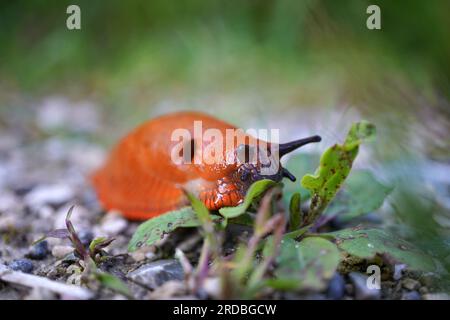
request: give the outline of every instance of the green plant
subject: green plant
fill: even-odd
[[[119,278],[109,273],[101,271],[98,267],[99,263],[103,261],[107,254],[102,250],[112,243],[116,239],[110,238],[100,237],[93,239],[87,249],[83,244],[76,232],[74,227],[70,219],[74,208],[73,205],[68,211],[65,221],[66,227],[65,229],[57,229],[49,232],[43,237],[34,242],[35,244],[49,237],[52,238],[69,239],[74,249],[75,255],[79,258],[78,262],[81,275],[81,282],[87,285],[93,281],[97,281],[102,285],[126,296],[131,297],[127,287]]]
[[[290,193],[288,213],[279,204],[284,185],[268,180],[257,181],[251,186],[242,204],[233,208],[225,208],[210,214],[201,201],[189,194],[192,207],[171,212],[141,224],[131,241],[129,249],[132,251],[143,245],[151,245],[163,235],[179,227],[201,227],[205,239],[192,290],[198,293],[205,278],[209,276],[220,276],[222,280],[222,298],[253,298],[262,296],[268,289],[289,290],[323,289],[340,265],[354,258],[370,260],[382,259],[406,264],[410,269],[422,271],[434,271],[437,266],[432,258],[411,244],[390,234],[386,230],[358,227],[331,232],[318,232],[327,222],[336,217],[346,220],[355,218],[378,209],[392,189],[378,182],[370,172],[361,170],[349,175],[362,143],[374,140],[376,131],[375,126],[369,122],[363,121],[353,124],[343,144],[335,144],[322,154],[316,173],[304,175],[296,191]],[[239,245],[232,256],[225,257],[221,256],[221,236],[228,225],[235,223],[253,226],[253,233],[247,241]],[[302,210],[302,203],[309,200],[309,208]]]

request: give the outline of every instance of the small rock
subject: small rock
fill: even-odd
[[[135,283],[139,284],[149,289],[154,289],[160,286],[164,283],[171,280],[184,280],[184,273],[181,264],[176,260],[160,260],[143,265],[137,269],[129,273],[127,277]]]
[[[381,290],[377,289],[371,289],[367,287],[367,281],[368,277],[360,273],[354,272],[349,273],[349,277],[353,284],[355,289],[355,295],[356,299],[361,300],[370,300],[379,299],[381,295]]]
[[[424,294],[423,297],[426,300],[450,300],[450,295],[449,295],[446,293],[426,293],[428,294]]]
[[[143,247],[131,253],[130,254],[134,261],[138,262],[143,260],[148,259],[151,261],[153,259],[154,261],[157,256],[155,253],[155,249],[156,250],[154,246],[143,246]]]
[[[36,260],[41,260],[45,258],[49,252],[48,243],[45,239],[44,241],[42,241],[33,246],[29,252],[26,256],[31,259]]]
[[[394,268],[394,270],[393,279],[397,281],[401,279],[403,275],[403,271],[406,267],[406,264],[396,264]]]
[[[422,274],[419,279],[420,283],[424,286],[430,288],[430,287],[434,287],[439,281],[439,279],[435,273],[430,272],[428,273]]]
[[[342,299],[345,293],[345,282],[343,277],[339,273],[335,273],[335,274],[331,280],[330,279],[329,285],[327,291],[327,298],[337,300]]]
[[[420,286],[420,285],[419,281],[409,278],[407,278],[402,281],[402,285],[405,289],[412,290],[410,291],[418,289]]]
[[[74,252],[69,253],[68,255],[64,256],[64,257],[61,261],[65,263],[71,264],[76,262],[79,261],[79,258],[76,256]]]
[[[82,229],[84,230],[80,230],[77,234],[80,240],[85,247],[88,247],[94,238],[94,233],[89,230],[88,230]]]
[[[421,296],[419,292],[415,291],[410,291],[412,292],[407,292],[403,293],[402,298],[400,299],[405,300],[421,300]]]
[[[429,291],[427,287],[421,287],[419,290],[419,292],[423,295],[427,293],[429,293]]]
[[[125,230],[128,225],[127,221],[118,213],[116,212],[109,212],[102,220],[101,225],[100,227],[101,231],[111,236],[116,235]]]
[[[17,220],[13,215],[9,215],[5,216],[0,216],[0,231],[7,231],[14,228],[16,226]]]
[[[185,284],[183,282],[172,280],[166,282],[155,290],[149,295],[149,299],[154,300],[165,300],[186,295],[188,291]]]
[[[40,207],[37,209],[37,213],[41,219],[52,219],[55,215],[55,211],[52,207],[48,205],[43,205],[45,206]]]
[[[68,201],[73,198],[75,194],[73,190],[69,186],[62,184],[56,184],[54,185],[44,185],[37,187],[25,196],[24,200],[27,205],[31,207],[39,207],[47,204],[56,206],[64,203]]]
[[[12,211],[16,211],[20,209],[22,207],[18,198],[14,193],[2,190],[0,193],[0,212]]]
[[[12,270],[19,271],[26,273],[30,273],[33,271],[34,267],[33,263],[30,260],[26,259],[17,259],[19,260],[14,260],[9,266]]]
[[[222,290],[221,281],[222,280],[218,277],[214,277],[216,278],[206,278],[203,284],[203,288],[209,297],[211,297],[215,299],[220,299]]]
[[[52,250],[52,254],[55,258],[59,259],[63,258],[74,251],[73,247],[69,246],[61,245],[55,245]]]

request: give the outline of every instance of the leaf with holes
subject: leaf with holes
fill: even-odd
[[[351,228],[329,233],[322,235],[332,236],[338,248],[346,252],[351,255],[364,259],[372,259],[377,255],[385,257],[389,262],[406,264],[410,270],[435,271],[437,267],[432,257],[431,257],[412,244],[397,237],[383,230],[377,229],[365,229]]]
[[[389,195],[393,188],[382,184],[369,171],[363,170],[353,172],[350,176],[349,176],[342,189],[326,210],[324,215],[331,216],[338,216],[340,220],[346,221],[351,219],[374,211],[381,207],[384,202],[385,198]]]
[[[319,166],[314,175],[309,174],[304,176],[301,181],[302,186],[310,191],[312,195],[310,209],[306,218],[306,223],[311,223],[324,211],[330,201],[332,200],[351,170],[354,160],[358,154],[359,146],[362,142],[373,139],[375,134],[375,126],[365,121],[361,121],[352,125],[352,126],[343,145],[336,144],[324,152],[321,157]]]
[[[202,225],[197,216],[197,215],[191,207],[184,207],[184,208],[166,213],[146,221],[139,226],[130,241],[128,248],[129,251],[134,251],[143,246],[149,246],[162,239],[167,234],[180,227],[196,227]]]
[[[317,237],[308,237],[299,242],[289,238],[284,237],[280,247],[279,255],[276,260],[275,278],[268,281],[267,285],[283,290],[302,289],[321,290],[325,288],[328,280],[333,276],[340,261],[340,254],[335,244],[325,239]],[[268,241],[267,246],[274,245]],[[265,251],[271,248],[265,249]]]

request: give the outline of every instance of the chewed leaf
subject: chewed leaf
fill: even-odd
[[[267,190],[271,187],[275,186],[278,183],[271,180],[265,179],[256,182],[252,184],[248,190],[243,203],[238,206],[234,207],[228,207],[222,208],[218,211],[223,217],[228,218],[233,218],[237,217],[246,212],[246,211],[250,206],[254,200],[255,200],[259,197]]]
[[[316,217],[321,214],[333,198],[347,177],[352,167],[353,162],[357,155],[359,149],[359,145],[364,141],[371,139],[375,133],[375,127],[367,122],[363,121],[358,123],[353,124],[351,128],[344,144],[340,145],[337,144],[326,150],[321,157],[319,166],[314,175],[309,174],[304,176],[301,181],[302,186],[310,191],[312,195],[311,204],[306,223],[312,222]]]
[[[190,207],[184,207],[184,208],[166,213],[142,223],[137,229],[130,241],[128,249],[130,251],[134,251],[143,246],[149,246],[160,240],[167,234],[180,227],[196,227],[201,225],[201,223],[193,209]]]
[[[332,277],[335,272],[340,260],[340,254],[335,244],[322,238],[316,237],[308,237],[299,242],[289,238],[284,237],[280,247],[280,252],[276,260],[277,266],[275,272],[276,279],[271,284],[269,281],[268,285],[272,285],[280,289],[313,289],[320,290],[324,288],[327,281]]]
[[[363,142],[371,141],[375,138],[376,134],[376,127],[371,123],[363,120],[359,122],[354,124],[353,124],[348,134],[344,144],[345,147],[350,150],[357,146]]]
[[[365,259],[371,259],[378,255],[388,257],[396,262],[406,264],[409,269],[424,271],[435,271],[437,267],[432,258],[428,255],[412,244],[397,237],[383,230],[375,229],[360,229],[355,228],[351,229],[346,229],[326,234],[334,237],[336,245],[342,250],[353,256]]]
[[[353,172],[346,181],[342,190],[338,195],[330,204],[325,213],[328,216],[334,216],[338,215],[341,220],[348,220],[371,212],[381,207],[385,199],[392,190],[392,187],[383,185],[368,171],[363,170]]]

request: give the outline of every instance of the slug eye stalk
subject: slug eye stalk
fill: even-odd
[[[314,143],[319,142],[321,141],[321,137],[317,135],[293,141],[286,143],[280,144],[279,147],[279,154],[280,158],[289,153],[301,147],[310,143]]]

